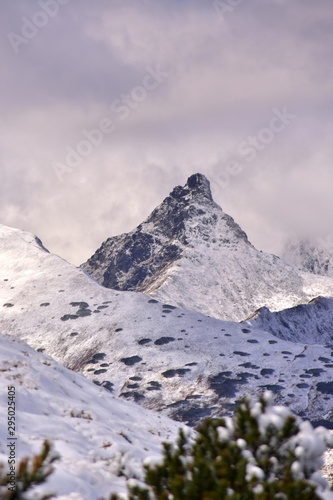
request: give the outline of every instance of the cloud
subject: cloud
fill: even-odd
[[[19,1],[5,4],[0,22],[2,41],[0,52],[4,69],[0,85],[2,113],[0,118],[1,222],[37,233],[51,250],[77,264],[87,259],[105,237],[129,230],[142,221],[176,184],[184,184],[188,175],[200,171],[211,179],[215,197],[222,207],[241,223],[252,241],[263,249],[278,252],[285,237],[298,230],[303,232],[332,231],[329,215],[333,207],[328,187],[332,185],[332,99],[333,13],[330,0],[315,3],[309,0],[280,1],[262,0],[242,2],[221,21],[211,1],[166,1],[102,0],[95,5],[86,0],[63,2],[57,14],[15,53],[8,37],[9,31],[21,35],[24,17],[31,21],[46,0],[36,4]],[[104,117],[114,121],[114,132],[103,135],[103,141],[59,182],[52,166],[55,162],[64,163],[68,146],[74,150],[85,137],[82,131],[96,129]],[[285,107],[298,117],[249,161],[238,153],[239,145],[268,126],[274,109]],[[168,73],[161,83],[141,100],[133,101],[133,95],[139,97],[148,66]],[[242,171],[222,187],[220,181],[230,161],[241,161]],[[125,120],[110,107],[116,101],[122,104],[129,95],[132,100]]]

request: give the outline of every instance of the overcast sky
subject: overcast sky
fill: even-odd
[[[1,30],[0,201],[1,223],[31,231],[42,239],[46,247],[75,264],[84,262],[107,237],[131,230],[149,215],[175,185],[183,185],[189,175],[200,171],[210,179],[215,200],[243,227],[252,242],[262,250],[278,253],[285,238],[299,232],[328,236],[333,234],[332,214],[333,154],[333,0],[113,0],[1,0]]]

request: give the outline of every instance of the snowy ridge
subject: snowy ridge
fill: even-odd
[[[277,312],[272,312],[265,308],[260,309],[249,321],[252,326],[265,330],[284,340],[313,344],[333,345],[333,299],[319,297],[306,304],[300,305],[292,308]]]
[[[161,441],[174,441],[178,433],[178,424],[161,415],[153,413],[138,406],[110,395],[105,397],[105,390],[93,384],[80,374],[75,374],[57,363],[50,357],[36,352],[24,343],[0,334],[0,402],[0,461],[4,463],[8,460],[7,437],[7,387],[14,385],[16,389],[17,444],[16,449],[17,459],[40,452],[44,439],[52,440],[55,450],[60,456],[60,460],[55,463],[55,471],[42,486],[36,488],[35,492],[55,492],[63,500],[95,500],[102,497],[109,498],[111,492],[126,492],[126,477],[142,477],[142,462],[149,456],[161,456]]]
[[[284,341],[263,330],[244,324],[223,321],[161,303],[141,293],[115,291],[101,286],[83,272],[56,256],[46,252],[33,238],[9,228],[2,228],[5,235],[0,241],[1,297],[0,318],[2,332],[20,337],[36,349],[44,351],[70,368],[81,372],[101,386],[106,399],[115,394],[193,425],[206,416],[231,414],[239,398],[246,394],[257,395],[269,388],[275,393],[275,403],[288,405],[294,412],[315,422],[323,421],[329,428],[333,421],[332,407],[333,395],[332,370],[333,348]]]
[[[326,277],[317,278],[300,272],[277,257],[257,250],[251,244],[239,225],[213,201],[208,180],[201,173],[190,176],[184,188],[178,185],[153,213],[132,232],[107,239],[91,258],[81,267],[105,286],[119,290],[131,290],[142,291],[158,300],[224,320],[241,321],[262,306],[276,311],[307,302],[319,295],[333,296],[333,280]]]

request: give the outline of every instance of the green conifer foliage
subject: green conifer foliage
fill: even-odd
[[[317,472],[322,464],[322,455],[329,443],[329,435],[322,429],[314,430],[308,422],[303,422],[284,407],[272,407],[270,395],[264,394],[256,404],[249,398],[244,399],[235,414],[234,418],[208,419],[198,427],[196,436],[192,436],[180,430],[176,446],[164,444],[164,459],[159,465],[145,465],[145,486],[138,483],[129,487],[129,500],[282,500],[320,500],[319,490],[325,488],[324,480]],[[113,495],[110,500],[118,500],[117,495]]]
[[[55,497],[52,495],[31,495],[33,487],[45,482],[47,478],[53,471],[52,463],[59,458],[58,456],[52,452],[51,444],[46,440],[40,453],[31,457],[26,457],[21,460],[18,465],[15,480],[15,484],[14,491],[12,486],[5,467],[0,463],[0,500],[30,500],[32,497],[35,500],[48,500]]]

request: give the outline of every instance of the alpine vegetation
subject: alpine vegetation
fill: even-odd
[[[245,398],[235,413],[234,418],[225,418],[220,420],[208,419],[198,426],[196,437],[180,429],[177,445],[164,444],[163,462],[154,464],[145,463],[145,484],[131,482],[129,489],[129,500],[217,500],[225,499],[236,500],[269,500],[273,499],[286,500],[293,498],[300,500],[333,500],[333,492],[329,491],[328,484],[317,470],[323,465],[322,456],[327,446],[333,447],[333,437],[323,428],[313,429],[309,422],[304,422],[295,416],[285,407],[272,406],[271,394],[266,392],[257,403],[249,398]],[[113,495],[110,500],[119,500],[119,496]]]
[[[30,494],[35,487],[44,483],[54,470],[52,464],[59,458],[57,454],[53,453],[51,443],[45,440],[41,452],[31,457],[26,457],[21,460],[18,465],[18,470],[13,479],[10,473],[6,473],[5,466],[0,463],[0,498],[3,500],[28,500],[32,498]],[[34,500],[48,500],[55,497],[53,495],[38,493],[34,490]]]

